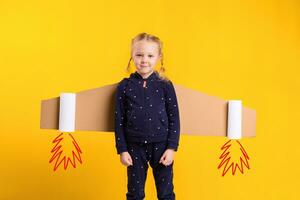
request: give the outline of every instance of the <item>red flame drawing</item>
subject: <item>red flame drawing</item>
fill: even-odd
[[[240,146],[240,150],[242,154],[239,158],[240,164],[236,163],[233,161],[230,162],[231,157],[230,156],[230,152],[229,150],[232,144],[228,144],[232,141],[230,140],[229,139],[221,148],[221,150],[224,150],[219,159],[221,159],[221,161],[218,167],[219,170],[224,164],[224,166],[222,174],[223,177],[231,167],[232,171],[232,175],[234,175],[237,169],[237,167],[242,174],[244,171],[244,170],[243,166],[248,167],[246,168],[250,169],[248,161],[250,159],[248,155],[243,147],[239,141],[237,139],[236,141],[239,145]]]
[[[51,142],[55,144],[55,145],[51,151],[52,155],[53,153],[52,157],[49,162],[50,163],[55,160],[54,169],[54,171],[56,171],[60,164],[63,163],[65,171],[67,169],[69,162],[75,169],[76,167],[76,160],[78,160],[82,165],[82,162],[80,154],[82,154],[82,152],[79,146],[72,135],[69,133],[68,135],[71,137],[74,149],[73,149],[70,157],[68,156],[66,156],[66,152],[64,151],[63,146],[61,143],[65,138],[66,142],[70,141],[70,138],[63,137],[66,136],[62,133],[59,135]]]

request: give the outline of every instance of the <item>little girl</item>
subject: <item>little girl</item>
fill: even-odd
[[[129,78],[125,78],[118,83],[115,102],[115,139],[117,152],[120,156],[121,163],[127,167],[127,172],[128,180],[126,198],[128,200],[142,200],[145,196],[144,188],[147,175],[148,161],[152,168],[156,186],[157,196],[158,200],[174,200],[175,196],[173,182],[173,165],[174,153],[177,149],[179,145],[180,128],[179,111],[176,94],[172,82],[165,77],[163,73],[165,70],[163,66],[162,55],[162,43],[158,37],[145,33],[141,33],[132,39],[131,48],[131,57],[128,64],[127,70],[129,71],[131,59],[133,59],[136,69],[135,73],[131,73]],[[161,67],[158,73],[154,68],[159,60],[161,60]]]

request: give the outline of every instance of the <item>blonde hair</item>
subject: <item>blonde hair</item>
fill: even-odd
[[[162,49],[163,45],[161,40],[156,36],[143,32],[134,37],[131,42],[131,52],[132,54],[132,50],[134,43],[139,41],[144,40],[153,42],[157,43],[158,47],[159,55],[161,55],[161,66],[158,72],[159,78],[162,80],[168,81],[169,79],[166,77],[165,72],[166,71],[164,66],[163,63],[163,54]],[[130,58],[127,67],[127,72],[130,72],[130,66],[132,58],[131,56]],[[155,71],[157,71],[156,69]]]

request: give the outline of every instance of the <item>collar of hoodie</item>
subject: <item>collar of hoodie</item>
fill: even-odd
[[[140,81],[141,82],[145,80],[147,81],[151,81],[159,78],[157,73],[156,71],[152,71],[154,72],[149,76],[147,78],[143,78],[137,71],[133,73],[130,75],[130,77],[131,79],[136,81]]]

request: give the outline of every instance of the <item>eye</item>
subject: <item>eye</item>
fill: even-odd
[[[137,56],[141,56],[141,54],[137,54]]]
[[[149,55],[149,57],[153,57],[153,55]]]

